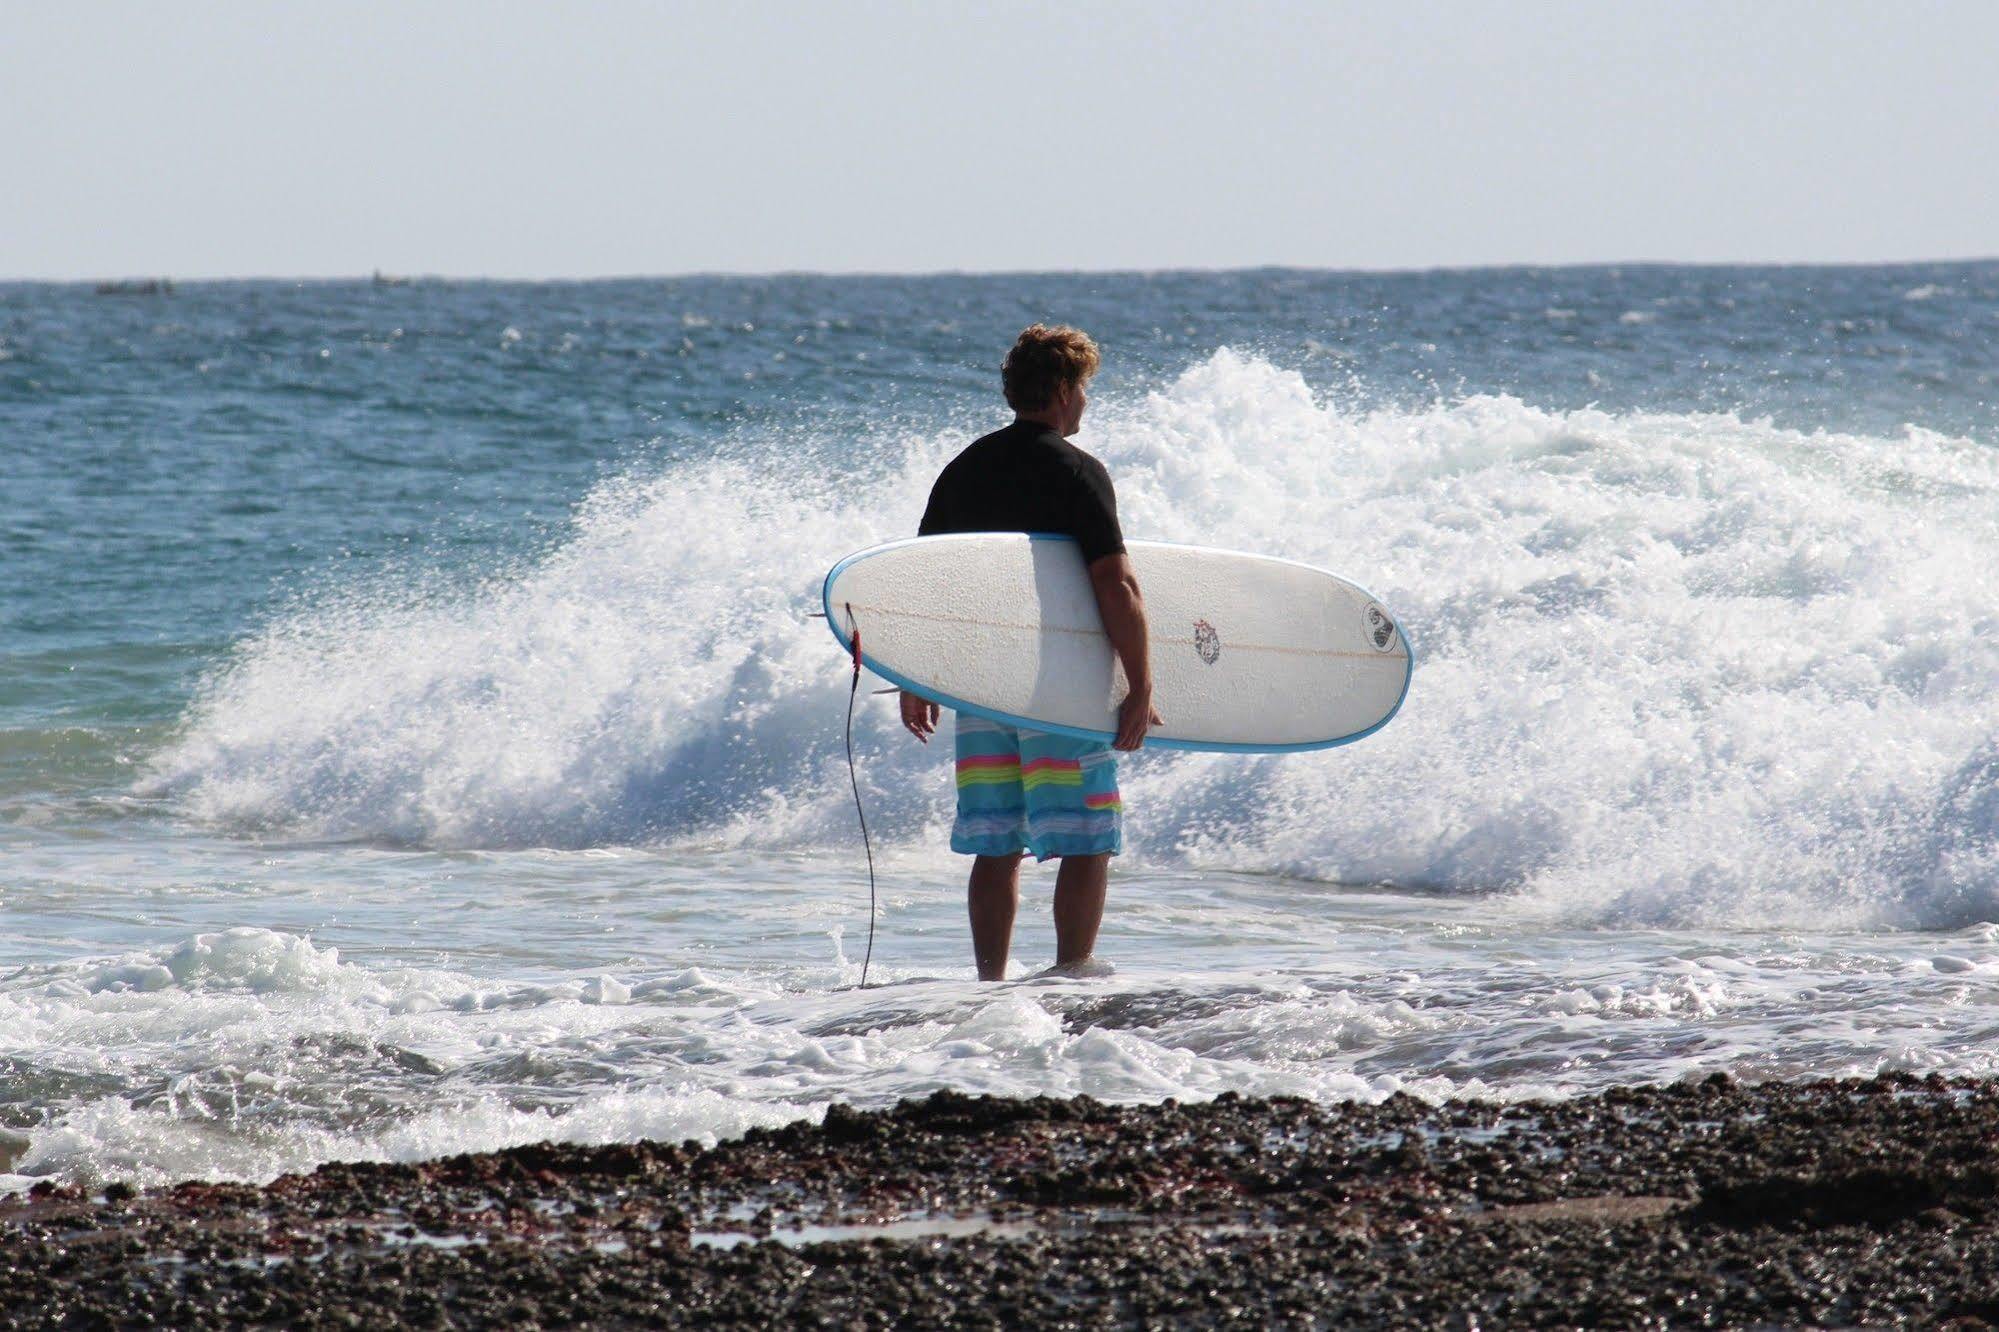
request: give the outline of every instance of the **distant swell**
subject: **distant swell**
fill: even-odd
[[[1474,397],[1419,411],[1348,412],[1316,398],[1296,374],[1223,350],[1145,399],[1101,406],[1081,439],[1111,466],[1130,534],[1284,554],[1357,576],[1400,612],[1419,655],[1411,699],[1393,726],[1357,747],[1304,757],[1147,756],[1130,765],[1127,792],[1139,860],[1486,894],[1577,922],[1659,925],[1959,925],[1999,915],[1999,622],[1989,587],[1999,554],[1999,455],[1974,443],[1913,430],[1892,438],[1794,432],[1730,416],[1541,411],[1510,398]],[[809,476],[784,446],[615,479],[587,497],[566,542],[538,562],[441,595],[382,581],[318,600],[247,640],[212,679],[145,785],[221,828],[454,847],[660,843],[848,848],[853,835],[837,732],[845,685],[839,653],[810,613],[818,576],[841,553],[912,530],[931,475],[963,437],[881,441],[851,476]],[[909,743],[880,704],[857,723],[873,817],[891,843],[929,844],[949,814],[940,754]]]

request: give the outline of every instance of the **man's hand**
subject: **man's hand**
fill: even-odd
[[[1164,719],[1152,704],[1150,690],[1143,692],[1132,691],[1120,706],[1118,731],[1113,747],[1122,751],[1135,751],[1142,746],[1148,730],[1164,725]]]
[[[907,730],[925,744],[934,733],[940,716],[939,705],[904,689],[900,694],[901,721]]]

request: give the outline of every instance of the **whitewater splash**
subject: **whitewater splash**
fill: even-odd
[[[168,940],[117,956],[44,961],[0,977],[0,1196],[46,1178],[162,1184],[185,1178],[263,1179],[333,1160],[415,1160],[531,1142],[708,1141],[823,1113],[832,1100],[877,1107],[944,1088],[1005,1096],[1082,1095],[1123,1102],[1206,1099],[1224,1091],[1341,1100],[1546,1097],[1725,1072],[1750,1079],[1864,1075],[1890,1068],[1992,1077],[1999,1067],[1985,996],[1999,973],[1999,928],[1809,940],[1491,928],[1483,903],[1347,893],[1334,911],[1285,885],[1208,875],[1154,876],[1116,904],[1120,971],[1110,978],[973,985],[958,952],[956,902],[900,882],[895,957],[861,990],[854,959],[807,945],[799,915],[760,964],[578,967],[562,919],[602,916],[647,898],[643,853],[632,852],[623,882],[556,895],[512,919],[566,974],[486,956],[480,972],[384,959],[380,940],[412,928],[407,915],[382,915],[369,962],[287,932],[239,926]],[[813,887],[745,878],[710,898],[789,898],[792,912],[808,904]],[[1191,923],[1231,921],[1232,942],[1190,947]],[[950,967],[910,932],[950,937]],[[495,884],[467,887],[461,917]]]
[[[1098,406],[1079,441],[1110,466],[1129,535],[1270,552],[1356,576],[1399,610],[1420,659],[1409,703],[1389,730],[1352,749],[1294,756],[1145,755],[1127,768],[1133,860],[1500,896],[1509,907],[1585,922],[1950,927],[1999,916],[1999,625],[1985,585],[1999,558],[1999,454],[1974,442],[1910,428],[1897,438],[1791,431],[1736,416],[1544,411],[1507,397],[1475,397],[1418,410],[1342,411],[1293,373],[1224,349],[1144,399]],[[780,443],[607,481],[578,507],[568,539],[540,560],[445,594],[373,582],[289,613],[244,644],[208,685],[145,785],[221,828],[447,847],[674,845],[847,849],[854,837],[837,737],[845,680],[840,654],[810,613],[818,577],[842,553],[913,531],[931,477],[967,436],[873,440],[843,476],[804,476]],[[913,849],[939,844],[949,807],[940,754],[911,743],[882,706],[857,723],[871,814],[889,842]]]
[[[773,968],[685,968],[531,980],[427,966],[355,963],[298,935],[245,926],[204,933],[121,956],[41,962],[0,978],[0,1067],[10,1071],[0,1122],[0,1196],[47,1177],[160,1185],[189,1177],[260,1180],[334,1160],[414,1160],[540,1141],[718,1140],[759,1126],[820,1117],[831,1100],[879,1106],[946,1087],[998,1095],[1088,1095],[1117,1102],[1209,1098],[1224,1091],[1345,1101],[1389,1096],[1535,1098],[1725,1070],[1749,1078],[1845,1075],[1905,1068],[1992,1077],[1997,1060],[1979,995],[1999,973],[1999,940],[1991,926],[1953,936],[1882,936],[1859,947],[1630,937],[1620,944],[1548,948],[1535,930],[1490,935],[1471,922],[1477,903],[1445,904],[1458,928],[1429,931],[1381,898],[1287,916],[1270,940],[1251,924],[1226,971],[1179,959],[1094,981],[1028,980],[990,989],[919,967],[880,966],[885,985],[859,990],[852,960],[807,958]],[[1182,880],[1118,908],[1123,946],[1205,915],[1244,917],[1247,899]]]

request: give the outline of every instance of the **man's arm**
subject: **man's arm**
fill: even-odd
[[[1115,748],[1128,751],[1141,747],[1148,729],[1164,724],[1152,703],[1152,686],[1145,609],[1135,572],[1127,554],[1119,553],[1098,558],[1087,567],[1105,631],[1124,669],[1130,690],[1121,706]]]

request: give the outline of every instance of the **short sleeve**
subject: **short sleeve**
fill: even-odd
[[[1071,533],[1079,543],[1086,566],[1108,556],[1124,553],[1126,549],[1117,513],[1115,492],[1107,470],[1095,459],[1083,457],[1077,470],[1078,482]]]

